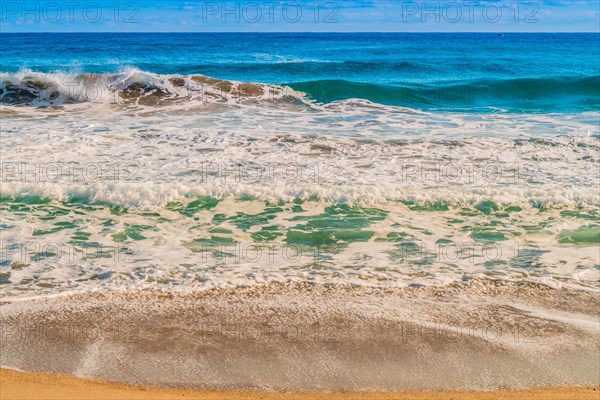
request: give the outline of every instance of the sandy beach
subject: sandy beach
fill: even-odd
[[[572,400],[597,399],[600,392],[598,388],[548,388],[523,391],[467,392],[461,391],[403,392],[394,393],[382,392],[361,393],[357,392],[307,393],[279,393],[255,391],[198,391],[179,389],[133,386],[90,380],[73,377],[20,372],[4,369],[0,369],[0,397],[4,400],[28,399],[60,400],[75,399],[81,400],[120,399],[126,400],[145,399],[162,400],[179,398],[194,399],[256,399],[269,400],[274,399],[303,400],[307,399],[322,400],[342,399],[389,400],[393,399],[402,400],[448,400],[452,399],[473,400],[527,399],[534,400],[564,399]]]

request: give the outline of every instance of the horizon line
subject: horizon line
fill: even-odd
[[[320,34],[326,33],[330,34],[343,33],[341,34],[354,33],[378,33],[382,34],[391,33],[413,33],[417,34],[424,33],[426,34],[431,33],[496,33],[509,34],[513,33],[524,34],[555,33],[595,33],[600,34],[600,31],[538,31],[534,32],[528,31],[321,31],[255,31],[177,31],[97,31],[61,31],[57,32],[51,31],[27,32],[11,31],[12,32],[0,31],[0,34],[69,34],[92,33],[98,34],[113,33],[123,33],[127,34],[134,33],[138,34],[153,33],[184,33],[194,34],[199,33],[206,34],[204,33],[243,34],[249,33],[252,34],[292,34],[297,33]]]

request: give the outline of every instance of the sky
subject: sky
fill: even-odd
[[[338,1],[316,0],[243,0],[234,1],[172,0],[0,0],[0,32],[600,32],[600,0],[356,0]]]

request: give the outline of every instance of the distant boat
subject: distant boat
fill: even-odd
[[[498,36],[500,37],[504,37],[504,33],[499,33]]]

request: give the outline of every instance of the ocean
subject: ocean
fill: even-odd
[[[178,365],[147,352],[161,347],[156,338],[169,334],[147,321],[177,321],[181,343],[198,344],[185,316],[190,303],[209,316],[226,310],[255,318],[276,307],[282,315],[299,310],[281,298],[251,306],[276,287],[314,308],[304,325],[342,320],[366,330],[398,320],[488,329],[483,322],[498,317],[505,326],[537,326],[538,342],[555,349],[551,352],[504,337],[501,346],[485,337],[474,347],[453,347],[448,351],[481,360],[468,366],[469,379],[461,380],[446,370],[443,351],[431,359],[431,376],[424,380],[409,378],[423,351],[422,347],[406,365],[393,358],[379,364],[366,353],[355,360],[351,349],[366,343],[346,336],[337,349],[346,356],[327,363],[320,348],[283,344],[257,369],[262,387],[289,390],[482,389],[544,385],[597,384],[597,353],[576,344],[598,339],[594,298],[600,288],[599,144],[600,134],[600,35],[596,33],[388,33],[150,33],[0,34],[2,167],[0,198],[2,259],[0,263],[0,282],[8,319],[36,315],[44,322],[44,309],[27,305],[47,301],[59,320],[75,315],[73,303],[59,303],[62,298],[83,299],[80,318],[104,318],[110,326],[145,326],[147,348],[108,339],[83,343],[72,358],[64,349],[44,355],[44,345],[25,358],[17,343],[4,348],[2,365],[137,383],[226,388],[257,387],[251,375],[214,355],[203,358],[173,343]],[[492,367],[478,358],[489,347],[496,352],[508,351],[514,359],[505,365],[500,354]],[[380,355],[416,350],[394,336]],[[129,301],[161,311],[159,320],[128,308]],[[571,367],[558,372],[542,361],[551,353]],[[220,341],[220,351],[239,351],[229,361],[252,358],[238,347]],[[140,364],[121,370],[120,348]],[[344,378],[333,379],[328,367],[346,365]],[[202,296],[217,293],[207,310]],[[500,378],[509,364],[517,373]],[[249,309],[238,310],[237,295]],[[277,374],[267,367],[269,363],[281,366]],[[565,356],[566,347],[582,350]],[[560,337],[567,347],[551,344]],[[462,301],[463,309],[446,305]]]
[[[129,68],[157,75],[188,75],[199,74],[222,79],[283,85],[305,92],[314,100],[326,103],[354,98],[364,99],[380,104],[435,110],[452,110],[470,112],[557,112],[598,111],[598,77],[599,35],[595,33],[566,34],[562,33],[513,33],[503,36],[493,33],[333,33],[326,34],[204,33],[189,34],[179,33],[84,33],[50,34],[2,34],[3,58],[0,65],[2,73],[13,73],[30,70],[37,73],[92,74],[118,74]]]

